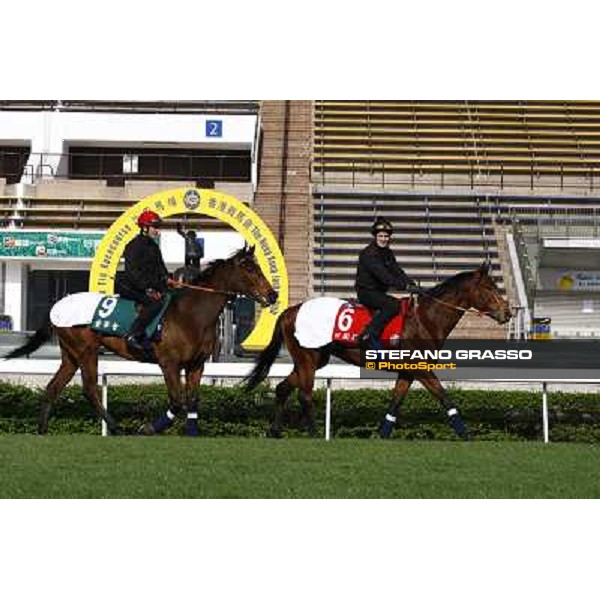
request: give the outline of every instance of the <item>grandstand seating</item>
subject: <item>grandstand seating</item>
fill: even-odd
[[[510,293],[513,287],[501,229],[517,220],[522,226],[538,228],[559,222],[574,234],[585,230],[587,217],[599,214],[600,202],[595,196],[600,180],[600,101],[315,101],[312,177],[314,214],[314,294],[352,296],[357,253],[370,240],[369,226],[376,214],[391,218],[398,232],[393,246],[403,267],[428,288],[456,272],[477,266],[485,258],[491,258],[495,280]]]
[[[4,220],[23,228],[44,228],[53,227],[82,229],[107,228],[125,211],[142,198],[164,189],[171,189],[188,185],[195,186],[195,182],[176,181],[146,182],[142,181],[128,182],[121,188],[106,187],[106,181],[73,181],[57,180],[40,183],[36,186],[28,186],[25,195],[16,196],[8,193],[14,186],[0,186],[0,192],[5,191],[0,198],[0,215]],[[220,191],[231,194],[248,203],[252,200],[252,186],[248,183],[222,183],[217,186]],[[224,223],[208,217],[185,215],[186,222],[189,227],[217,230],[227,228]]]
[[[510,224],[517,220],[522,226],[546,235],[559,232],[579,236],[599,235],[600,203],[575,197],[546,198],[542,201],[535,197],[452,196],[437,194],[426,196],[399,192],[379,193],[350,191],[345,193],[339,191],[329,192],[322,189],[314,194],[314,272],[313,287],[315,294],[354,295],[353,286],[358,251],[372,239],[369,232],[375,214],[389,218],[395,224],[394,250],[408,272],[428,287],[459,271],[474,268],[487,258],[492,261],[493,273],[499,285],[504,288],[503,275],[499,258],[496,224]]]
[[[498,253],[493,224],[487,209],[478,198],[456,198],[420,197],[398,194],[385,195],[329,193],[322,192],[314,196],[314,273],[313,286],[315,293],[342,296],[354,296],[354,281],[358,252],[371,241],[370,228],[375,214],[389,218],[395,225],[393,248],[400,262],[410,275],[429,287],[458,272],[479,266],[484,259],[490,259],[494,266],[493,275],[502,286],[502,273],[497,259]]]
[[[409,174],[413,177],[444,174],[450,178],[457,175],[473,177],[525,177],[588,178],[600,175],[600,102],[550,101],[487,101],[441,102],[356,101],[352,102],[316,101],[315,107],[314,158],[313,168],[314,180],[318,182],[377,181],[395,182],[394,176]]]

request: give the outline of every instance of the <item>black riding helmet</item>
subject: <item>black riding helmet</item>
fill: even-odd
[[[382,217],[378,217],[373,224],[371,230],[373,236],[375,236],[379,233],[383,232],[388,233],[391,235],[393,234],[393,226],[390,221]]]

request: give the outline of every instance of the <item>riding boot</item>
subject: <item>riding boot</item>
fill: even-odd
[[[144,350],[144,344],[147,342],[145,333],[145,329],[147,325],[146,312],[145,308],[143,308],[139,316],[135,320],[129,333],[124,338],[128,345],[135,349]]]
[[[377,323],[374,317],[361,333],[358,338],[359,346],[362,350],[372,349],[377,350],[381,350],[381,344],[379,338],[380,337],[382,328]]]

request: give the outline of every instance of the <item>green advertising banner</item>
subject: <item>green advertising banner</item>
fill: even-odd
[[[93,258],[103,237],[102,233],[55,232],[5,231],[0,233],[0,257],[77,258]]]

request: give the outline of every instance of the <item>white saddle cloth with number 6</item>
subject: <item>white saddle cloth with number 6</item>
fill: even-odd
[[[334,329],[340,308],[348,302],[340,298],[328,297],[322,297],[306,301],[301,307],[296,317],[295,330],[295,337],[302,346],[306,348],[318,348],[326,345],[332,342]]]

